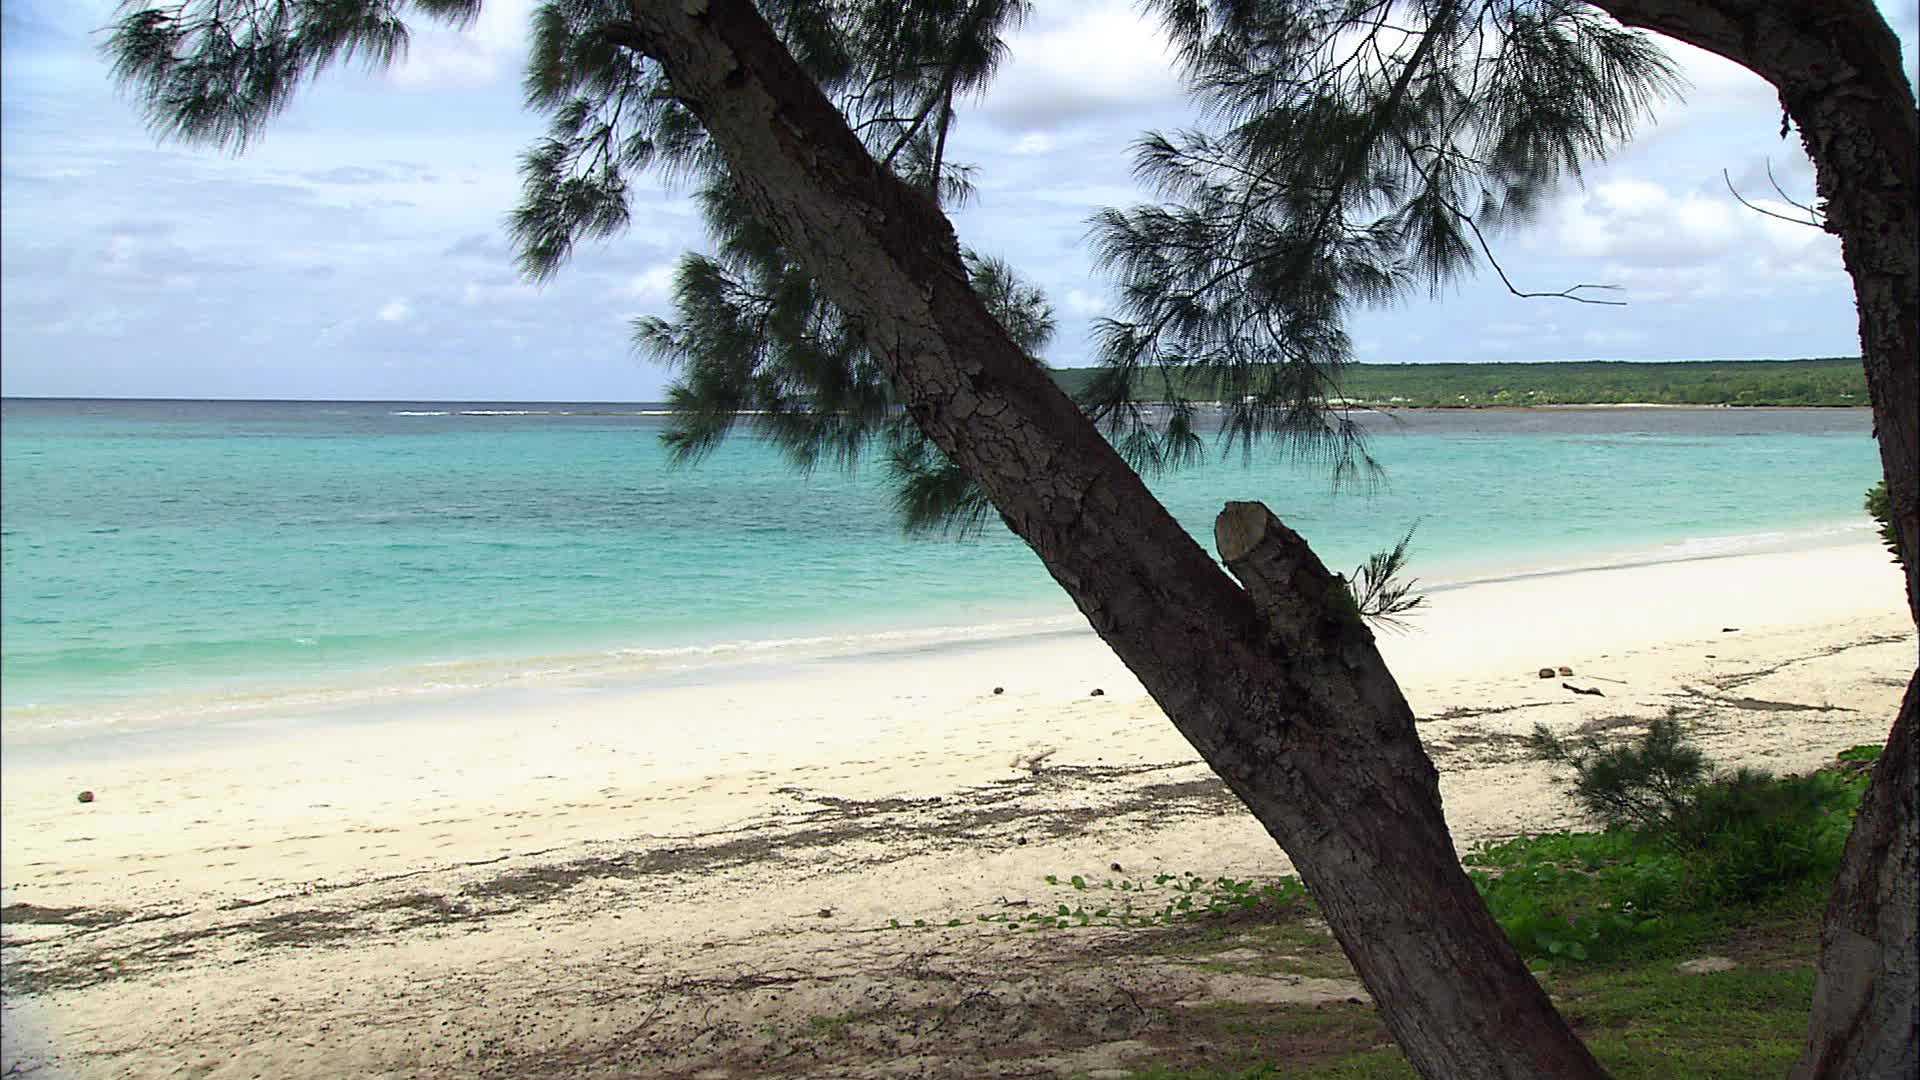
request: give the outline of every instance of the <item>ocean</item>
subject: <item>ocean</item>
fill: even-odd
[[[1046,633],[1083,625],[1032,553],[996,523],[974,541],[904,538],[893,518],[882,468],[796,474],[775,449],[743,431],[704,463],[671,467],[658,437],[667,422],[658,405],[6,400],[0,407],[0,734],[16,743],[193,722],[244,711],[515,685],[695,677],[716,665],[910,648]],[[1171,511],[1210,548],[1212,517],[1227,499],[1261,499],[1309,539],[1334,569],[1348,569],[1415,526],[1412,572],[1434,589],[1492,577],[1813,545],[1869,535],[1861,497],[1880,472],[1865,410],[1561,409],[1533,411],[1406,411],[1363,418],[1385,472],[1378,485],[1331,491],[1326,473],[1276,454],[1213,454],[1204,466],[1149,480]]]

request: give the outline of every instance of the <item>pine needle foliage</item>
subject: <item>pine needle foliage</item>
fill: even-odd
[[[467,25],[479,12],[481,0],[190,0],[171,4],[123,2],[110,26],[105,50],[115,79],[142,107],[150,126],[161,136],[238,152],[290,103],[299,87],[331,64],[360,61],[370,69],[381,69],[405,55],[409,38],[405,18],[410,12],[457,27]]]
[[[882,367],[866,345],[862,327],[834,304],[745,207],[723,163],[709,156],[689,157],[715,251],[682,258],[673,288],[674,317],[635,320],[635,347],[672,367],[679,377],[667,388],[675,419],[664,437],[675,461],[692,461],[706,455],[741,422],[780,448],[802,471],[828,464],[851,470],[877,447],[895,484],[895,506],[907,531],[975,534],[990,518],[991,505],[978,485],[923,436],[896,400]],[[1006,0],[972,0],[966,3],[866,4],[827,24],[830,40],[806,40],[818,27],[793,8],[787,23],[806,31],[794,53],[816,76],[875,157],[946,206],[959,204],[971,195],[970,169],[947,158],[946,141],[957,120],[956,102],[983,89],[1006,54],[1002,35],[1026,16],[1027,6]],[[1044,348],[1055,330],[1054,315],[1045,295],[1001,260],[968,250],[962,253],[972,286],[1017,344],[1031,355]]]
[[[1391,549],[1373,553],[1356,570],[1348,585],[1357,610],[1363,618],[1389,629],[1402,630],[1409,628],[1407,618],[1424,605],[1427,597],[1419,591],[1418,579],[1406,576],[1412,540],[1417,527],[1417,521]]]
[[[1357,308],[1390,304],[1422,289],[1431,295],[1493,255],[1485,237],[1526,219],[1544,194],[1623,143],[1658,101],[1679,91],[1679,76],[1649,38],[1569,0],[1150,0],[1172,40],[1203,123],[1194,129],[1148,135],[1135,145],[1135,174],[1161,201],[1097,213],[1090,226],[1096,259],[1113,281],[1117,313],[1097,324],[1098,350],[1109,376],[1090,381],[1080,401],[1140,468],[1192,458],[1191,431],[1164,423],[1139,388],[1166,387],[1173,410],[1184,408],[1182,370],[1205,370],[1224,411],[1221,439],[1245,453],[1268,437],[1295,455],[1331,465],[1336,483],[1376,471],[1353,417],[1339,406],[1341,370],[1351,355],[1344,320]],[[1585,300],[1579,285],[1558,295]]]
[[[1703,752],[1689,737],[1683,722],[1670,715],[1651,720],[1643,736],[1630,742],[1609,746],[1593,734],[1578,740],[1561,739],[1543,725],[1536,725],[1526,744],[1533,759],[1570,768],[1574,773],[1573,793],[1584,808],[1611,828],[1629,827],[1671,834],[1690,816],[1701,786],[1711,779],[1712,769]]]

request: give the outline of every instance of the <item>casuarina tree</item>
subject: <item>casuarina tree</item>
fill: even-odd
[[[1411,712],[1344,583],[1263,505],[1230,503],[1215,525],[1224,571],[1150,495],[1134,467],[1178,464],[1196,447],[1190,409],[1153,421],[1131,397],[1138,370],[1205,366],[1238,391],[1227,434],[1247,446],[1269,435],[1342,468],[1365,464],[1351,424],[1325,407],[1346,351],[1341,319],[1355,305],[1443,281],[1492,256],[1484,239],[1623,138],[1673,77],[1651,42],[1596,9],[1722,50],[1775,81],[1806,135],[1856,279],[1880,438],[1912,448],[1912,303],[1862,278],[1903,272],[1887,247],[1912,231],[1913,102],[1894,54],[1892,122],[1866,108],[1832,112],[1833,84],[1798,99],[1757,48],[1785,47],[1796,70],[1833,70],[1807,54],[1831,40],[1857,71],[1892,37],[1868,4],[1579,4],[1569,0],[1169,3],[1162,7],[1192,82],[1214,105],[1215,130],[1147,141],[1143,165],[1166,202],[1104,217],[1099,253],[1118,276],[1125,305],[1102,333],[1109,372],[1083,404],[1067,400],[1028,353],[1048,324],[1042,301],[994,261],[963,251],[940,207],[966,186],[945,150],[958,99],[990,78],[1019,4],[552,0],[535,14],[527,97],[553,124],[524,162],[525,196],[512,225],[528,273],[552,274],[579,239],[620,230],[631,177],[653,167],[698,184],[720,250],[682,263],[676,317],[638,326],[642,340],[681,365],[679,450],[697,455],[747,409],[804,463],[884,444],[903,482],[903,506],[922,523],[991,508],[1025,542],[1187,738],[1291,856],[1411,1062],[1427,1076],[1596,1076],[1602,1072],[1522,965],[1460,868]],[[234,148],[262,128],[303,80],[336,59],[388,60],[404,46],[406,12],[459,21],[478,10],[475,0],[192,0],[124,11],[109,49],[160,131]],[[1810,1066],[1826,1075],[1868,1075],[1911,1053],[1913,906],[1887,890],[1913,859],[1912,747],[1889,746],[1830,916]],[[1888,473],[1905,546],[1913,551],[1912,455]],[[1878,201],[1855,213],[1833,203],[1855,181],[1909,201],[1904,220]],[[1855,259],[1854,223],[1890,239]],[[1892,139],[1879,158],[1820,147]],[[1911,688],[1893,742],[1911,741]],[[1823,134],[1819,124],[1867,125],[1865,136]]]

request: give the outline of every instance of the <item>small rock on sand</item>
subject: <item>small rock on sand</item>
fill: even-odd
[[[1104,696],[1104,690],[1101,688],[1093,688],[1089,696],[1095,697]]]
[[[1004,687],[997,686],[991,691],[995,695],[1001,695],[1005,693]]]
[[[1574,675],[1573,669],[1569,666],[1563,666],[1558,667],[1558,676],[1567,677]]]
[[[1542,679],[1549,679],[1556,676],[1556,670],[1551,667],[1544,667],[1538,670],[1538,677]]]
[[[78,794],[77,798],[80,803],[91,803],[95,801],[95,793],[90,790],[83,790]]]

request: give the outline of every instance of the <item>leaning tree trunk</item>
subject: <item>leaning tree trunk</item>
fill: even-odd
[[[1837,234],[1855,287],[1863,360],[1899,547],[1903,556],[1909,612],[1920,623],[1920,276],[1920,117],[1895,36],[1869,0],[1589,0],[1622,21],[1703,47],[1753,71],[1774,85],[1814,164],[1828,231]],[[1913,1076],[1920,1070],[1920,972],[1916,879],[1920,879],[1915,718],[1917,671],[1863,801],[1826,914],[1809,1043],[1794,1075],[1806,1078]]]
[[[1340,585],[1300,539],[1259,508],[1237,505],[1224,514],[1219,533],[1223,554],[1247,587],[1237,586],[1164,509],[1067,397],[1017,348],[970,289],[951,226],[932,202],[877,165],[746,0],[634,1],[632,24],[614,38],[656,59],[727,159],[748,203],[841,307],[862,321],[870,344],[920,428],[985,487],[999,510],[1193,745],[1290,854],[1410,1060],[1427,1077],[1591,1077],[1603,1074],[1519,960],[1459,865],[1441,811],[1436,772],[1418,741],[1411,712]]]

